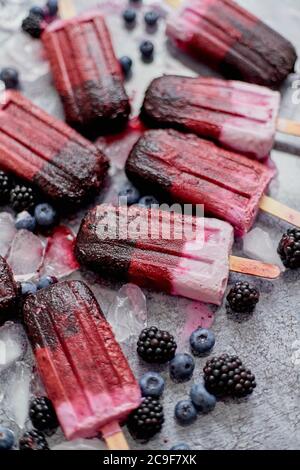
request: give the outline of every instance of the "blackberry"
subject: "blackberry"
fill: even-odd
[[[33,431],[26,432],[22,437],[19,442],[19,449],[22,450],[50,450],[47,442],[43,433],[36,430],[31,430]]]
[[[137,439],[145,440],[149,439],[161,431],[164,420],[164,416],[163,407],[158,400],[151,397],[145,397],[138,408],[130,414],[127,423],[128,428],[133,437]]]
[[[227,300],[231,309],[235,312],[248,313],[252,312],[255,309],[256,305],[259,301],[259,296],[260,298],[259,292],[255,287],[246,282],[239,281],[235,283],[234,287],[231,289],[227,297]]]
[[[42,20],[40,16],[35,14],[30,13],[22,22],[22,27],[23,31],[27,33],[32,36],[32,37],[37,39],[40,38],[43,31],[42,24]]]
[[[177,346],[173,336],[169,332],[160,330],[156,327],[152,326],[143,330],[140,335],[137,344],[137,352],[140,357],[144,360],[149,363],[157,363],[162,364],[167,362],[174,358]]]
[[[214,395],[219,396],[224,396],[229,395],[239,397],[243,397],[251,394],[256,386],[255,377],[250,370],[244,367],[241,360],[236,356],[231,356],[227,354],[224,354],[219,357],[213,357],[212,359],[208,360],[203,370],[205,386],[208,391]]]
[[[300,268],[300,229],[295,228],[293,229],[289,229],[283,236],[280,242],[277,250],[285,267],[292,269],[296,269]]]
[[[11,189],[12,185],[12,181],[9,175],[3,171],[0,170],[0,205],[4,204],[8,202]]]
[[[30,408],[30,418],[35,428],[40,431],[45,431],[52,430],[58,427],[58,423],[56,414],[53,406],[51,401],[46,397],[38,397],[31,401]]]
[[[34,192],[32,188],[22,185],[17,185],[11,190],[10,195],[10,202],[13,208],[16,212],[20,212],[32,209],[36,202],[36,197]]]

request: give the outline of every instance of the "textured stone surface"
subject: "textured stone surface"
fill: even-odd
[[[254,281],[261,291],[261,300],[254,314],[243,322],[236,321],[227,315],[224,306],[217,311],[213,328],[216,335],[216,344],[214,353],[233,352],[240,355],[257,376],[258,388],[248,400],[219,402],[212,414],[201,416],[191,427],[183,428],[176,424],[173,417],[175,403],[187,396],[192,383],[176,385],[169,380],[167,367],[151,367],[161,371],[166,380],[166,389],[163,399],[166,415],[166,423],[161,434],[145,445],[137,444],[129,438],[132,449],[168,449],[177,442],[186,441],[193,449],[300,449],[300,349],[299,326],[300,310],[299,272],[287,272],[277,282]],[[134,60],[133,78],[126,85],[133,102],[135,111],[139,108],[144,91],[150,80],[164,72],[194,75],[200,73],[211,74],[208,69],[182,56],[173,56],[164,39],[162,22],[158,31],[152,38],[157,49],[153,63],[146,65],[139,60],[138,44],[144,38],[148,37],[141,17],[141,26],[130,32],[126,31],[118,14],[128,2],[119,0],[97,2],[107,13],[118,55],[130,54]],[[62,116],[61,107],[51,83],[49,71],[43,60],[40,46],[19,33],[0,26],[0,66],[16,64],[24,74],[24,92],[36,102],[55,115]],[[282,3],[271,0],[241,0],[240,3],[252,10],[293,42],[300,53],[300,35],[299,31],[300,9],[299,0],[286,0]],[[185,315],[192,303],[186,300],[146,291],[149,323],[171,330],[178,339],[185,324]],[[300,210],[300,158],[281,151],[273,151],[272,157],[279,171],[278,178],[272,183],[271,194],[279,200]],[[120,285],[111,285],[105,281],[101,281],[88,271],[71,277],[85,279],[95,292],[106,313]],[[284,88],[284,106],[281,112],[287,117],[300,120],[300,105],[292,104],[292,83],[297,77],[292,75]],[[287,225],[261,213],[256,225],[270,232],[271,237],[278,241]],[[140,363],[136,356],[134,344],[130,343],[123,348],[138,377],[150,368]],[[285,150],[288,144],[300,152],[300,140],[278,135],[277,146]],[[76,5],[81,9],[97,4],[95,0],[75,1]],[[205,359],[197,359],[194,381],[199,378]],[[25,62],[17,49],[26,44],[27,57]],[[58,433],[52,440],[53,444],[64,441],[62,434]],[[69,221],[72,227],[77,227],[81,214]],[[113,170],[114,178],[122,178],[122,172]],[[154,2],[144,0],[145,3],[161,5],[163,0]],[[241,245],[238,241],[235,246],[235,252],[239,254]],[[23,0],[19,8],[30,3]],[[237,279],[237,275],[231,275],[231,282]],[[186,337],[186,351],[189,343]]]

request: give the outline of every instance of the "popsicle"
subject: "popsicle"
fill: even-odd
[[[295,49],[291,43],[259,19],[232,0],[187,0],[183,2],[172,0],[166,1],[175,6],[179,6],[178,10],[171,14],[168,21],[167,34],[175,43],[178,47],[211,65],[230,78],[246,81],[270,87],[278,87],[293,69],[297,58]]]
[[[125,448],[125,438],[121,437],[119,425],[131,411],[138,407],[141,399],[139,387],[124,355],[103,315],[99,305],[92,292],[82,281],[69,281],[56,284],[28,297],[23,307],[24,319],[33,348],[39,371],[49,397],[53,403],[59,420],[67,439],[86,438],[95,436],[101,431],[109,447],[117,449]]]
[[[274,144],[280,101],[280,94],[265,87],[236,81],[229,81],[213,78],[198,77],[196,78],[167,75],[153,80],[146,93],[141,115],[146,122],[155,127],[170,127],[192,132],[200,136],[214,140],[222,146],[254,158],[260,159],[268,156]]]
[[[130,112],[130,104],[124,88],[124,79],[120,65],[115,55],[110,35],[103,16],[98,12],[86,13],[69,19],[75,12],[70,6],[71,2],[61,2],[61,12],[65,18],[51,23],[41,37],[50,62],[55,85],[63,103],[67,121],[71,126],[90,137],[95,137],[108,131],[112,131],[126,123]]]
[[[65,124],[40,109],[17,91],[10,90],[3,93],[0,97],[0,168],[12,173],[35,186],[46,196],[63,207],[72,207],[81,203],[100,189],[107,172],[108,164],[107,159],[101,151]]]
[[[134,283],[140,286],[213,304],[220,305],[226,289],[230,266],[235,270],[264,277],[278,277],[279,271],[277,267],[245,259],[230,258],[233,239],[233,229],[228,223],[214,219],[207,219],[154,209],[147,209],[137,206],[117,206],[103,204],[88,212],[81,225],[77,238],[75,253],[80,263],[104,275]]]
[[[275,171],[258,162],[237,153],[222,149],[212,142],[200,138],[192,134],[185,134],[172,130],[157,130],[147,131],[139,140],[132,150],[126,163],[126,173],[135,185],[142,187],[143,191],[147,191],[179,203],[190,204],[203,204],[207,213],[232,224],[238,237],[244,235],[253,225],[259,208],[294,225],[300,226],[300,213],[285,206],[264,195],[273,176]]]
[[[4,317],[4,315],[12,311],[17,305],[19,294],[19,288],[17,284],[14,279],[13,274],[9,266],[5,260],[1,255],[0,257],[0,325]]]

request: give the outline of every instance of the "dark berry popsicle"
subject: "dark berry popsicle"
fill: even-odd
[[[2,315],[6,314],[12,311],[16,307],[19,294],[19,289],[17,284],[14,279],[13,274],[9,266],[3,257],[0,256],[0,325],[1,323]]]
[[[34,351],[39,371],[49,397],[53,403],[59,420],[67,439],[86,438],[96,436],[101,431],[106,439],[120,432],[118,423],[122,422],[130,412],[140,405],[140,390],[132,371],[105,318],[96,299],[91,291],[84,283],[77,281],[70,281],[56,284],[28,297],[24,305],[24,319]]]
[[[64,106],[67,120],[69,124],[88,136],[95,137],[105,132],[113,130],[126,122],[130,112],[130,104],[124,88],[124,80],[121,67],[115,55],[110,35],[103,16],[97,12],[93,12],[65,20],[57,20],[48,27],[42,37],[51,66],[55,84]]]
[[[7,91],[2,96],[0,102],[0,167],[34,185],[44,194],[55,202],[61,204],[65,207],[76,205],[82,203],[92,194],[100,189],[107,172],[108,164],[107,159],[101,151],[64,123],[49,115],[16,91]]]
[[[277,88],[294,68],[297,57],[295,49],[291,43],[255,16],[231,0],[185,0],[179,10],[169,17],[167,31],[168,36],[183,50],[193,55],[201,61],[205,61],[216,68],[227,77],[235,79]]]

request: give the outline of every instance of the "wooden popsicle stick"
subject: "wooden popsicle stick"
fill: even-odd
[[[109,450],[129,450],[129,446],[125,437],[122,431],[118,422],[113,422],[101,428],[101,432],[104,439]]]
[[[260,203],[260,209],[267,213],[277,217],[297,227],[300,227],[300,212],[290,208],[287,206],[267,196],[263,196]]]
[[[300,137],[300,122],[293,121],[287,119],[279,118],[277,122],[277,130],[280,132],[291,135]]]
[[[73,4],[73,0],[59,0],[59,14],[61,19],[69,19],[75,16],[76,15],[76,11],[74,6]]]
[[[279,267],[275,265],[265,263],[255,260],[233,256],[230,256],[229,261],[231,271],[269,279],[276,279],[280,276],[281,272]]]

